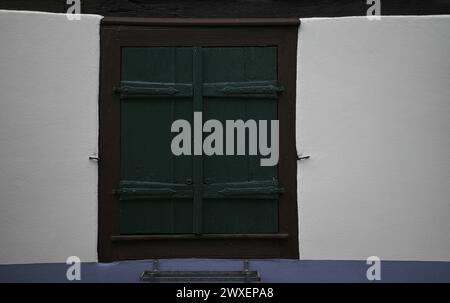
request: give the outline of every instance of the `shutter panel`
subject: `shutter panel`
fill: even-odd
[[[245,156],[174,156],[170,148],[173,135],[170,131],[172,122],[178,119],[189,120],[193,126],[193,112],[203,110],[203,120],[216,119],[225,124],[225,120],[277,120],[277,95],[281,89],[277,81],[277,47],[175,47],[128,47],[122,49],[122,67],[121,86],[115,90],[121,101],[121,182],[117,192],[120,202],[120,234],[232,233],[265,233],[278,232],[278,201],[279,189],[277,166],[267,167],[260,166],[260,156],[248,156],[248,142]]]
[[[278,211],[277,195],[278,182],[277,167],[260,167],[260,156],[248,156],[248,134],[247,132],[246,156],[204,156],[204,172],[205,184],[203,208],[204,233],[265,233],[278,231]],[[277,120],[277,109],[276,90],[271,91],[266,89],[277,85],[277,51],[275,47],[224,47],[222,48],[203,48],[203,65],[205,86],[212,87],[222,87],[222,91],[228,89],[233,93],[225,94],[209,94],[206,89],[204,100],[204,120],[211,119],[220,120],[225,127],[225,120]],[[233,90],[231,88],[242,88]]]
[[[122,48],[122,81],[119,93],[121,97],[121,182],[119,191],[120,199],[120,229],[122,234],[165,233],[188,233],[192,232],[192,187],[185,181],[192,179],[192,162],[188,157],[174,157],[170,149],[172,137],[170,130],[172,121],[179,119],[192,120],[192,48],[169,48]]]

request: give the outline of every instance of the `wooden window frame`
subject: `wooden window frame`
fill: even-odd
[[[297,45],[298,29],[301,22],[297,19],[185,19],[155,18],[103,18],[101,25],[100,93],[99,100],[99,188],[98,221],[98,257],[100,262],[110,262],[116,260],[160,258],[196,257],[209,258],[280,258],[299,259],[298,232],[297,181],[297,157],[295,145],[295,124]],[[113,87],[120,87],[120,76],[121,48],[134,46],[146,47],[205,46],[276,46],[278,50],[278,79],[285,89],[278,97],[278,117],[280,126],[278,175],[280,184],[285,190],[279,199],[279,234],[210,234],[196,235],[192,234],[158,235],[119,235],[119,199],[114,193],[114,189],[118,188],[120,177],[120,101],[118,96],[114,94]]]

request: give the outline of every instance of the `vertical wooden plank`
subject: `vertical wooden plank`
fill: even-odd
[[[248,53],[246,63],[246,80],[250,81],[273,80],[278,80],[277,69],[277,47],[248,47],[246,49]],[[250,118],[257,121],[262,120],[274,120],[279,119],[277,106],[272,99],[255,99],[250,102],[246,102],[248,108],[248,112],[251,113]],[[276,166],[261,167],[260,162],[262,156],[249,156],[250,166],[249,177],[251,174],[253,180],[270,180],[274,178],[278,179],[278,170]],[[270,125],[268,121],[268,135],[267,133],[268,142],[271,142]]]
[[[209,47],[204,49],[203,55],[204,65],[204,82],[212,83],[245,81],[245,65],[244,48],[236,47]],[[224,147],[224,156],[213,156],[205,158],[205,177],[212,182],[248,181],[247,166],[247,162],[246,157],[234,155],[225,155],[225,144]],[[223,98],[209,97],[204,100],[206,109],[204,119],[216,119],[220,121],[224,127],[224,138],[226,133],[225,130],[226,120],[236,120],[246,118],[243,116],[246,101],[238,98]]]
[[[193,176],[194,192],[193,207],[194,211],[193,215],[194,219],[194,233],[201,234],[202,230],[202,215],[203,177],[203,160],[202,153],[199,155],[193,155]],[[203,87],[202,66],[202,49],[199,47],[194,47],[193,52],[193,112],[203,112],[202,87]],[[193,149],[195,149],[195,141]]]
[[[279,207],[279,215],[282,220],[280,220],[279,229],[280,233],[289,233],[289,238],[282,242],[281,253],[281,258],[299,258],[298,219],[297,192],[297,155],[295,143],[296,131],[295,123],[296,103],[296,68],[298,28],[291,28],[284,31],[283,41],[278,48],[278,68],[279,80],[286,89],[280,96],[278,106],[278,115],[280,123],[279,146],[280,148],[279,153],[280,155],[278,167],[279,173],[279,181],[281,185],[286,190],[281,197]]]
[[[118,166],[120,162],[120,137],[116,134],[120,133],[120,103],[119,99],[113,92],[113,87],[119,85],[120,81],[120,54],[121,56],[120,46],[116,44],[115,36],[116,32],[114,29],[101,28],[101,44],[100,85],[99,112],[99,157],[102,161],[99,161],[99,193],[98,224],[99,228],[98,239],[98,257],[100,262],[109,262],[118,259],[109,236],[119,233],[119,202],[117,196],[113,195],[112,190],[118,187],[120,179],[120,170]]]
[[[176,79],[175,83],[192,83],[193,75],[193,49],[190,47],[180,47],[176,49]],[[193,163],[191,156],[174,156],[174,182],[185,184],[188,179],[193,179],[193,173],[192,169]],[[188,98],[184,99],[176,99],[174,109],[175,110],[172,122],[179,119],[188,120],[192,126],[193,124],[192,117],[193,107],[193,102],[192,98]]]
[[[174,83],[176,83],[177,59],[176,61],[177,52],[177,48],[172,48],[171,51],[172,59],[171,63],[172,81]],[[175,215],[175,208],[176,208],[174,199],[171,199],[170,202],[171,213],[170,217],[171,225],[170,232],[174,234],[176,222],[174,219]],[[171,176],[171,183],[175,183],[175,167],[174,169],[175,163],[175,155],[171,154],[170,163],[170,168],[169,168]],[[175,100],[173,99],[171,100],[170,101],[170,121],[175,121],[174,117],[175,111]]]

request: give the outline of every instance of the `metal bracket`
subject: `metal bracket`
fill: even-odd
[[[297,155],[297,159],[301,161],[303,160],[307,160],[311,158],[311,156],[309,155],[304,155],[301,153]]]
[[[259,94],[276,93],[281,92],[285,89],[284,88],[280,86],[270,85],[267,85],[263,86],[256,86],[238,87],[226,86],[219,91],[223,92],[225,94]]]
[[[247,283],[251,282],[251,272],[249,270],[249,261],[248,259],[244,259],[243,263],[244,267],[245,278],[245,282]]]
[[[255,195],[259,195],[257,194],[264,195],[273,195],[280,194],[284,192],[284,188],[272,187],[263,187],[231,188],[226,187],[223,189],[218,191],[219,194],[226,196],[236,196]]]
[[[128,81],[122,81],[120,87],[114,87],[113,92],[123,99],[132,98],[142,98],[146,99],[150,98],[173,97],[173,98],[184,97],[190,97],[193,93],[192,88],[192,84],[182,83],[174,83],[152,82]]]
[[[94,161],[100,162],[98,161],[100,161],[99,157],[95,154],[91,156],[89,156],[89,160]]]
[[[153,262],[153,271],[156,272],[159,270],[159,261],[158,259],[154,259]]]
[[[159,271],[159,261],[155,258],[152,262],[152,270],[143,272],[140,278],[141,281],[150,282],[243,282],[247,283],[254,282],[258,282],[261,280],[258,272],[249,270],[249,260],[245,259],[243,262],[243,270],[239,271]]]

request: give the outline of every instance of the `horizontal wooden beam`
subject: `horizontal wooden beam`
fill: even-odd
[[[301,21],[297,18],[150,18],[116,17],[105,17],[102,21],[102,25],[119,25],[142,26],[162,26],[166,27],[171,26],[177,27],[182,26],[184,27],[189,26],[199,27],[203,26],[210,27],[219,27],[226,26],[226,27],[235,26],[299,26]]]
[[[271,234],[204,234],[200,235],[188,234],[165,234],[143,235],[115,235],[111,236],[111,241],[139,241],[162,240],[203,240],[212,239],[210,240],[219,239],[257,239],[280,240],[285,239],[289,237],[289,234],[285,233],[273,233]]]
[[[112,1],[98,0],[81,1],[81,13],[86,14],[98,14],[104,16],[130,17],[211,18],[261,17],[265,18],[276,17],[288,17],[293,18],[360,16],[366,16],[367,9],[374,4],[361,0],[345,0],[341,1],[319,0],[304,0],[300,1],[290,0],[281,1],[277,0],[252,1],[246,0],[218,0],[214,1],[196,0],[147,0],[143,1],[131,0],[116,0]],[[450,1],[442,0],[396,0],[394,1],[382,1],[381,15],[417,15],[450,14]],[[0,9],[38,11],[60,13],[66,13],[68,8],[72,6],[61,0],[32,1],[28,0],[0,1]]]

